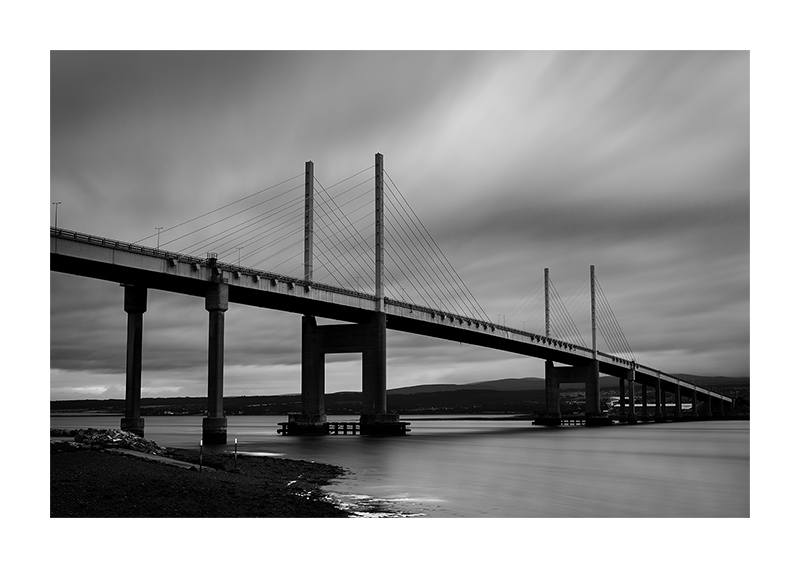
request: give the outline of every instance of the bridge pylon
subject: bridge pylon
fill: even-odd
[[[290,435],[310,435],[327,434],[329,430],[324,400],[325,380],[325,354],[361,352],[362,356],[362,410],[359,423],[361,434],[374,435],[402,435],[406,433],[407,422],[400,422],[398,415],[387,411],[386,315],[384,305],[384,185],[383,156],[379,152],[375,157],[375,310],[363,323],[318,326],[314,315],[304,315],[302,326],[301,412],[291,414],[282,431]],[[306,167],[305,279],[310,280],[313,273],[313,163],[307,162]]]

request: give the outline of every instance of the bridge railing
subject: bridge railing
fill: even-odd
[[[592,356],[592,350],[583,346],[525,331],[461,315],[384,297],[385,304],[426,313],[434,319],[438,317],[442,320],[462,323],[486,330],[507,332],[526,337],[541,344],[554,346],[571,351],[584,353],[588,356]],[[149,247],[66,229],[51,227],[51,237],[56,237],[149,256],[191,263],[208,265],[211,260],[155,248]],[[376,300],[376,296],[362,292],[247,267],[219,262],[214,259],[214,264],[217,268],[229,271],[291,284],[365,299]],[[609,354],[598,351],[598,355],[608,358],[622,365],[629,366],[671,379],[679,385],[690,387],[699,386],[718,396],[725,397],[722,393],[712,388],[687,382],[665,372]]]
[[[572,351],[581,351],[590,355],[592,351],[582,346],[574,344],[554,338],[550,338],[534,333],[505,326],[492,322],[488,322],[474,318],[431,308],[397,300],[386,298],[384,303],[414,311],[423,312],[429,314],[434,320],[437,316],[442,320],[448,320],[452,322],[467,323],[468,326],[475,326],[477,330],[482,327],[484,330],[501,331],[527,337],[539,343],[556,346]]]
[[[65,229],[51,227],[51,236],[79,242],[83,242],[117,250],[123,250],[148,256],[197,264],[209,265],[209,259],[174,252],[135,244]],[[237,272],[241,274],[288,283],[299,286],[333,292],[345,295],[367,299],[375,299],[375,296],[362,292],[347,289],[284,275],[228,263],[220,262],[215,260],[214,265],[218,268],[232,273]]]

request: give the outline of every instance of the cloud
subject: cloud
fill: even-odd
[[[390,293],[406,293],[423,303],[438,302],[448,284],[450,264],[488,317],[537,331],[544,325],[541,302],[519,305],[547,268],[578,326],[588,338],[588,271],[592,263],[617,318],[640,361],[675,373],[749,374],[749,120],[749,56],[748,52],[56,52],[51,54],[51,201],[59,201],[59,225],[84,232],[156,246],[156,227],[168,228],[303,173],[304,163],[313,159],[319,184],[326,188],[364,169],[362,176],[331,189],[333,195],[365,180],[362,197],[344,208],[369,210],[373,154],[383,152],[392,193],[395,183],[403,197],[388,197]],[[51,273],[51,397],[98,392],[124,382],[126,318],[118,285]],[[277,393],[299,390],[300,321],[297,315],[233,305],[226,315],[226,392]],[[151,290],[144,320],[144,366],[151,390],[174,388],[203,395],[208,319],[201,300]],[[394,332],[389,337],[389,388],[417,382],[535,375],[541,363]],[[318,277],[333,282],[371,287],[371,237],[368,217],[351,233],[331,223],[332,212],[319,205]],[[200,232],[172,241],[201,221],[159,235],[161,245],[171,250],[217,248],[235,262],[235,243],[204,244]],[[393,208],[410,205],[448,261],[423,253]],[[333,388],[360,389],[359,355],[333,358],[328,370]],[[244,264],[259,262],[274,249],[253,253],[268,237],[255,232],[242,254]],[[280,200],[266,202],[251,212],[266,214],[303,193],[300,187]],[[475,310],[462,291],[444,302],[455,309]],[[281,271],[300,270],[301,259],[291,247]],[[286,245],[302,232],[302,220],[288,224]],[[283,261],[282,256],[264,262],[263,269]],[[353,245],[355,232],[366,242]],[[364,257],[357,261],[344,246]]]

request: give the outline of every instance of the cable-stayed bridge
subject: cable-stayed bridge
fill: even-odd
[[[313,162],[306,163],[305,173],[173,226],[132,243],[51,227],[51,270],[118,283],[124,286],[124,308],[128,315],[126,379],[126,413],[121,428],[143,434],[145,421],[139,414],[142,373],[142,336],[149,288],[205,298],[209,319],[208,383],[208,415],[203,422],[203,439],[210,443],[226,443],[227,429],[223,403],[225,313],[230,302],[302,314],[302,412],[290,416],[284,431],[291,434],[328,433],[324,401],[325,353],[362,352],[362,396],[361,433],[404,434],[406,425],[386,407],[386,329],[390,329],[489,348],[545,360],[546,411],[535,422],[544,425],[560,425],[559,384],[574,382],[586,384],[586,425],[610,424],[600,407],[599,374],[619,377],[621,395],[627,389],[632,402],[634,382],[641,385],[645,408],[649,388],[655,400],[655,421],[667,418],[666,393],[676,398],[674,419],[684,418],[680,400],[691,399],[693,416],[703,401],[705,413],[723,413],[733,406],[732,398],[637,362],[591,266],[589,279],[592,331],[591,345],[586,344],[546,271],[539,287],[544,299],[544,328],[539,334],[491,321],[383,168],[383,156],[377,153],[374,165],[327,188],[315,177]],[[533,298],[525,295],[509,315],[516,316]],[[347,322],[320,326],[317,317]],[[630,403],[627,416],[629,423],[638,420]],[[598,350],[598,331],[609,350]]]

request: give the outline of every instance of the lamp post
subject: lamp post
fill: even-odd
[[[241,267],[241,251],[242,247],[236,247],[236,248],[238,252],[238,266]]]
[[[157,231],[158,231],[157,242],[157,250],[161,249],[160,248],[160,231],[164,228],[162,227],[156,227]]]
[[[55,223],[54,225],[57,230],[58,227],[58,218],[57,213],[58,209],[58,205],[62,203],[62,202],[58,201],[60,202],[53,202],[50,204],[55,205]]]

